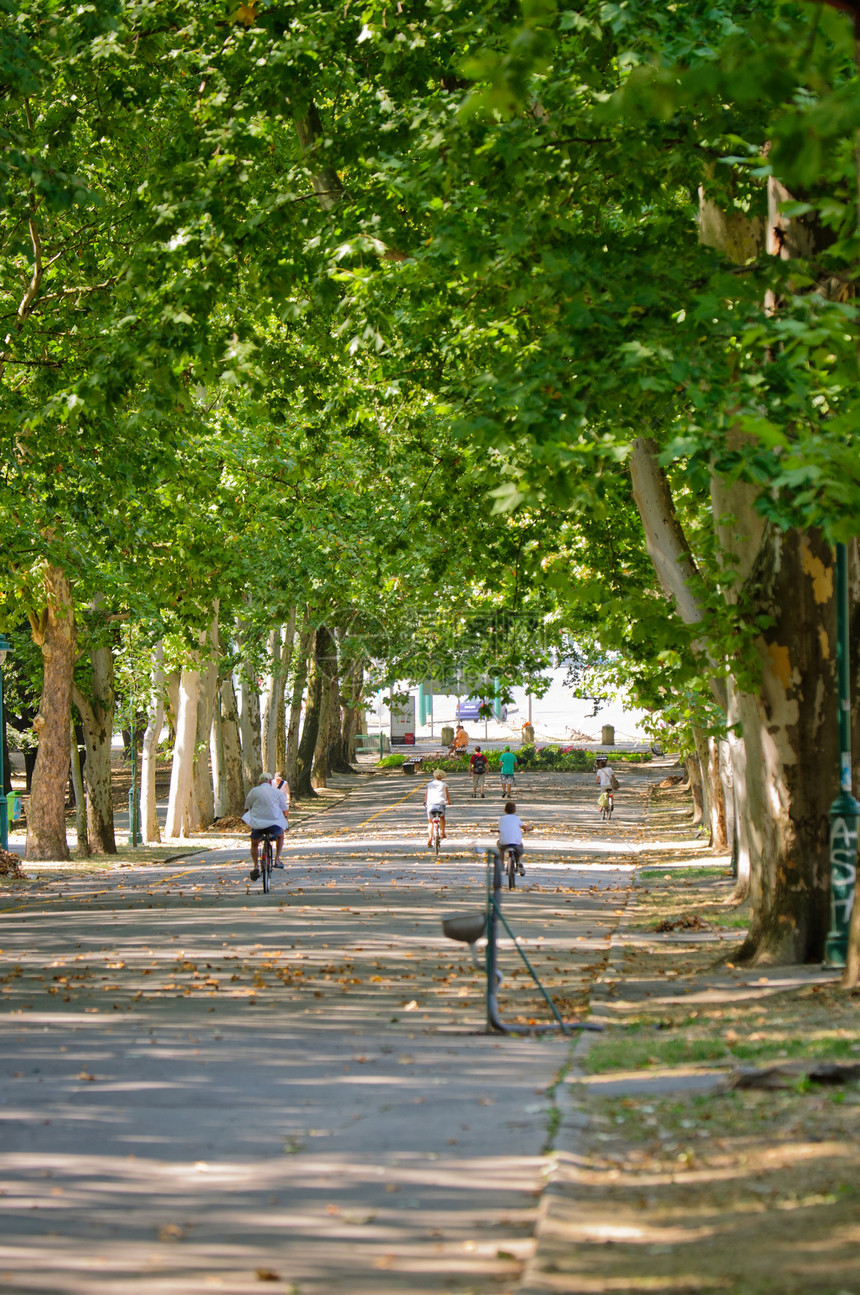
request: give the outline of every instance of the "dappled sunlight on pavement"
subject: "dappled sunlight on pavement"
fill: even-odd
[[[472,843],[489,843],[501,803],[465,803],[452,778],[451,839],[438,860],[422,847],[423,805],[392,778],[360,782],[354,800],[338,801],[290,837],[269,896],[248,879],[247,841],[236,837],[162,863],[89,871],[34,869],[22,890],[3,893],[1,1003],[3,1015],[0,1283],[2,1290],[66,1295],[256,1289],[258,1281],[298,1293],[432,1291],[513,1292],[528,1255],[554,1124],[555,1088],[571,1048],[565,1038],[509,1038],[485,1034],[485,978],[464,948],[443,938],[439,918],[447,912],[484,909],[485,861]],[[639,771],[629,791],[629,826],[612,823],[612,839],[594,828],[594,790],[584,785],[521,807],[536,823],[521,884],[503,897],[503,908],[524,950],[568,1018],[587,1012],[591,986],[606,963],[611,935],[624,906],[643,825],[647,778]],[[504,1019],[545,1020],[548,1013],[507,935],[500,945],[500,1006]]]

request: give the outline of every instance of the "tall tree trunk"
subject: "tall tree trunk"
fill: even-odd
[[[316,667],[320,674],[320,694],[317,733],[313,759],[312,784],[314,788],[326,787],[329,774],[330,719],[332,699],[330,670],[331,666],[330,650],[331,636],[327,629],[323,628],[317,631],[316,642]]]
[[[288,727],[287,728],[284,773],[292,795],[298,797],[298,755],[302,705],[302,700],[308,678],[308,660],[314,638],[314,630],[309,626],[306,614],[295,652],[293,664],[293,676]]]
[[[297,607],[292,607],[284,636],[280,690],[280,701],[276,736],[274,761],[275,771],[285,772],[286,760],[287,725],[286,720],[286,688],[292,666],[296,637]]]
[[[860,903],[856,903],[856,893],[850,920],[846,963],[841,983],[843,987],[852,989],[857,987],[860,982]]]
[[[703,794],[703,779],[698,754],[694,752],[686,757],[684,762],[688,780],[688,785],[692,795],[693,804],[692,813],[692,822],[694,826],[702,824],[704,817]]]
[[[214,812],[216,820],[224,816],[226,812],[225,807],[227,801],[223,730],[221,707],[221,696],[219,687],[213,708],[209,744],[214,794]]]
[[[735,766],[735,795],[745,794],[744,808],[750,849],[751,929],[741,955],[760,962],[808,961],[821,957],[829,922],[829,811],[838,759],[834,635],[833,556],[816,531],[776,533],[756,509],[762,487],[745,484],[733,473],[725,479],[715,474],[712,483],[713,516],[723,556],[727,602],[742,603],[747,624],[773,620],[755,639],[761,681],[754,695],[743,693],[736,698],[746,758],[746,785],[740,786]],[[724,214],[702,194],[700,228],[702,241],[720,250],[730,262],[745,263],[764,243],[770,253],[783,259],[815,254],[815,227],[785,210],[790,195],[773,176],[768,182],[768,220],[746,222],[742,213]],[[746,440],[740,432],[730,435],[728,448],[743,451]]]
[[[283,645],[281,627],[275,627],[270,631],[267,643],[268,674],[260,697],[261,748],[261,761],[263,769],[275,773],[277,729],[279,713],[279,687],[281,706],[283,701],[283,690],[281,672],[281,662]]]
[[[350,773],[354,772],[345,757],[344,712],[339,680],[334,680],[331,686],[331,692],[329,714],[329,747],[328,756],[330,773]]]
[[[756,640],[761,676],[760,695],[741,698],[741,718],[747,757],[747,797],[750,834],[758,838],[757,854],[762,863],[751,874],[752,923],[743,952],[757,962],[804,962],[821,958],[829,925],[829,810],[839,758],[837,726],[832,722],[837,706],[835,659],[835,611],[832,552],[818,532],[767,532],[754,573],[757,610],[771,621]]]
[[[709,832],[709,844],[711,844],[710,835],[709,790],[707,775],[708,746],[706,734],[701,730],[694,727],[691,730],[695,745],[695,754],[699,784],[700,812],[698,820],[694,812],[694,823],[697,821],[707,827]],[[694,776],[688,766],[688,775],[695,802],[696,792],[694,786]]]
[[[215,701],[217,694],[217,667],[211,662],[201,670],[197,709],[197,726],[192,781],[193,787],[190,809],[190,821],[193,831],[210,826],[215,818],[214,792],[212,772],[210,761],[210,738]]]
[[[336,768],[339,758],[337,749],[340,739],[341,725],[337,646],[335,635],[326,627],[317,634],[317,658],[323,674],[320,723],[314,759],[313,782],[316,787],[327,785],[327,779]]]
[[[220,689],[221,699],[221,725],[224,759],[225,800],[221,813],[226,816],[242,815],[245,796],[241,748],[240,743],[238,714],[232,673],[222,680]]]
[[[633,442],[630,452],[630,470],[634,497],[643,527],[647,549],[665,596],[673,603],[685,625],[696,626],[704,622],[707,613],[695,589],[699,574],[691,554],[687,540],[676,514],[667,478],[659,462],[657,444],[650,438],[641,437]],[[715,660],[704,636],[694,641],[693,650],[711,666],[708,675],[712,696],[724,712],[727,705],[727,690],[723,677],[723,664]]]
[[[92,649],[90,653],[92,677],[92,697],[88,697],[74,681],[71,695],[80,714],[86,750],[86,776],[88,833],[91,851],[96,854],[116,854],[111,780],[112,772],[112,742],[115,705],[113,652],[111,646],[103,645]]]
[[[199,669],[196,664],[182,668],[180,679],[176,733],[172,765],[168,808],[164,834],[166,838],[173,839],[187,836],[191,825],[191,804],[193,789],[194,752],[197,730],[197,708],[200,680]]]
[[[336,655],[334,661],[334,669],[329,706],[329,737],[328,760],[330,773],[355,773],[346,756],[346,735],[345,728],[347,699],[342,694],[343,683],[348,687],[349,675],[349,666],[344,670],[340,657],[337,636],[334,641]]]
[[[154,646],[150,668],[150,689],[147,713],[148,717],[142,745],[141,778],[141,818],[142,838],[145,843],[160,843],[161,838],[157,815],[156,788],[157,749],[164,718],[165,680],[163,666],[163,643],[159,642]]]
[[[89,857],[91,852],[88,839],[86,797],[79,749],[74,724],[70,718],[70,746],[72,779],[75,797],[77,846],[75,851],[79,857]]]
[[[732,861],[735,878],[735,899],[739,902],[749,897],[752,871],[760,866],[760,857],[756,852],[758,841],[750,831],[747,790],[747,750],[743,739],[737,731],[741,723],[741,707],[742,695],[737,691],[733,680],[729,679],[729,706],[727,716],[729,727],[729,746],[732,788],[733,840]]]
[[[260,698],[255,684],[248,678],[247,667],[243,667],[240,677],[240,695],[241,701],[240,724],[245,795],[259,782],[263,770],[262,761],[260,715]]]
[[[321,649],[324,653],[326,646],[325,629],[320,629],[316,635],[316,649],[312,660],[308,685],[304,720],[298,749],[296,765],[296,796],[300,799],[314,798],[316,794],[311,781],[314,755],[320,726],[324,677],[317,654]]]
[[[63,572],[56,567],[46,566],[43,577],[47,605],[39,618],[31,617],[33,641],[42,651],[44,677],[39,709],[33,723],[39,746],[32,778],[27,823],[26,859],[32,861],[69,859],[65,822],[66,787],[69,774],[71,699],[76,639],[76,629],[71,585]]]
[[[197,709],[197,723],[193,770],[193,791],[190,808],[190,822],[193,831],[210,826],[215,817],[214,795],[209,746],[213,712],[218,689],[218,677],[216,661],[218,653],[218,615],[216,602],[215,612],[206,637],[206,663],[201,667]]]
[[[725,851],[728,844],[725,796],[720,755],[721,743],[712,737],[708,738],[707,779],[708,792],[707,796],[711,847],[718,851]]]
[[[363,667],[361,661],[352,661],[346,673],[345,684],[346,701],[343,718],[343,752],[344,760],[351,770],[356,758],[356,735],[360,730],[363,714],[360,704],[363,684]]]
[[[328,758],[329,746],[329,720],[331,705],[331,692],[330,685],[324,678],[321,682],[317,734],[312,766],[312,786],[316,789],[327,787],[329,772],[329,762]]]
[[[165,717],[168,725],[169,739],[171,747],[175,747],[179,706],[179,693],[181,673],[178,669],[168,672],[165,678],[165,685],[166,707]]]

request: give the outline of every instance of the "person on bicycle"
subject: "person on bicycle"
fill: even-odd
[[[269,833],[275,833],[276,852],[275,867],[281,867],[280,858],[284,835],[288,825],[289,804],[283,790],[272,785],[272,774],[262,773],[258,785],[251,789],[246,798],[243,819],[251,828],[250,852],[253,866],[249,876],[251,880],[256,880],[260,875],[258,863],[259,841]]]
[[[475,750],[470,759],[469,767],[472,778],[473,798],[475,798],[479,789],[481,798],[485,798],[484,783],[488,765],[486,755],[481,750],[480,746],[476,746]]]
[[[290,800],[290,793],[289,786],[284,776],[283,772],[277,772],[272,780],[272,785],[283,793],[289,806]]]
[[[445,780],[445,772],[436,768],[432,781],[428,782],[425,794],[425,802],[428,825],[428,834],[427,845],[430,849],[433,844],[432,836],[434,816],[438,816],[440,820],[441,839],[446,839],[446,821],[445,810],[446,806],[451,804],[449,788]]]
[[[614,800],[614,788],[616,784],[616,777],[612,768],[608,763],[607,758],[601,755],[597,757],[595,783],[600,787],[601,797],[605,794],[607,798],[605,804],[611,816]]]
[[[506,746],[500,758],[501,780],[502,792],[501,790],[502,799],[506,799],[513,793],[514,773],[517,762],[517,756]]]
[[[506,849],[511,848],[515,849],[517,870],[520,876],[525,876],[525,871],[521,861],[521,857],[525,849],[522,838],[523,832],[530,830],[516,814],[516,806],[514,802],[508,801],[499,822],[498,848],[503,855]]]

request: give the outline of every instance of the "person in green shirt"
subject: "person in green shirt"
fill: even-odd
[[[500,758],[501,779],[502,787],[502,798],[504,799],[513,794],[514,773],[517,762],[517,756],[511,751],[509,746],[506,746]]]

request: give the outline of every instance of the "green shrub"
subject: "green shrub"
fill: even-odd
[[[522,770],[531,769],[553,771],[569,771],[588,772],[594,769],[597,752],[580,748],[551,744],[538,749],[531,745],[512,749],[517,757],[517,769]],[[468,772],[470,755],[475,748],[470,748],[469,754],[464,756],[446,756],[438,758],[434,765],[446,772],[457,773]],[[648,753],[615,753],[607,753],[611,762],[646,763],[653,757]],[[392,753],[381,758],[377,763],[377,768],[398,768],[414,754]],[[485,750],[488,770],[493,773],[499,771],[502,750]],[[430,772],[429,762],[425,762],[423,771]]]

